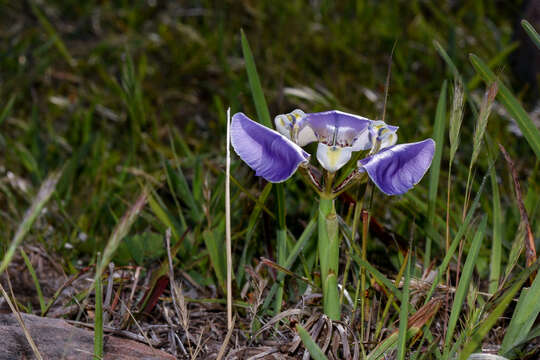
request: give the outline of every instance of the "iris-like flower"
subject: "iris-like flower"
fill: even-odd
[[[237,154],[260,176],[271,182],[283,182],[292,176],[299,167],[308,167],[310,156],[301,147],[313,142],[318,142],[317,159],[323,168],[333,174],[351,160],[353,152],[370,150],[368,156],[358,161],[356,170],[349,178],[366,173],[381,191],[388,195],[402,194],[410,189],[421,180],[431,163],[434,153],[435,143],[431,138],[420,142],[396,145],[398,127],[389,125],[381,121],[375,121],[359,116],[335,110],[316,113],[305,113],[298,109],[288,114],[278,115],[275,119],[276,131],[256,123],[242,113],[233,114],[231,126],[231,142]]]

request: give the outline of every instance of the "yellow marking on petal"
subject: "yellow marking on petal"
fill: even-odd
[[[327,156],[329,164],[332,168],[336,167],[340,158],[340,156],[342,149],[334,146],[332,147],[328,147]]]

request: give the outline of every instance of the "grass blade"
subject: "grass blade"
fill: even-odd
[[[311,337],[307,331],[299,324],[297,324],[296,329],[305,347],[309,352],[311,356],[314,360],[327,360],[327,358],[324,354],[320,348]]]
[[[463,268],[452,306],[448,323],[444,348],[445,356],[447,356],[450,348],[450,343],[453,337],[453,335],[462,307],[465,298],[468,292],[474,269],[485,233],[488,218],[484,217],[475,235]]]
[[[540,276],[537,275],[530,288],[523,290],[513,314],[501,346],[500,354],[504,356],[508,356],[508,353],[517,345],[523,342],[527,337],[535,321],[540,313],[540,302],[537,300],[540,299]]]
[[[33,14],[34,14],[45,31],[48,35],[53,41],[58,51],[71,67],[76,67],[77,63],[73,57],[72,57],[64,43],[53,26],[42,12],[38,7],[34,1],[30,1],[29,3]]]
[[[103,359],[104,349],[104,345],[103,338],[104,334],[103,323],[103,294],[102,281],[101,274],[98,274],[98,270],[96,267],[96,275],[94,283],[95,295],[95,306],[94,329],[94,359],[99,360]],[[100,252],[98,253],[96,262],[98,265],[102,261]]]
[[[470,53],[470,60],[474,68],[480,74],[484,81],[488,83],[497,82],[499,88],[498,97],[501,102],[513,118],[514,118],[525,138],[538,158],[540,158],[540,132],[517,99],[512,93],[497,77],[478,56]]]
[[[494,165],[489,170],[492,190],[492,204],[493,208],[492,213],[492,222],[493,226],[492,231],[493,232],[490,259],[490,270],[488,291],[492,294],[496,292],[499,286],[499,282],[501,270],[502,248],[502,229],[503,221],[501,205],[501,200],[499,186],[497,179],[497,176]],[[492,147],[488,145],[488,159],[490,163],[493,163],[493,154]]]
[[[207,229],[203,231],[203,239],[209,255],[211,263],[217,278],[220,287],[225,293],[226,291],[227,268],[226,247],[223,238],[225,230],[225,222],[223,218],[218,225],[213,229]]]
[[[433,299],[421,307],[416,313],[409,317],[407,324],[408,324],[406,338],[410,339],[421,331],[422,328],[431,321],[438,311],[441,305],[441,299]],[[374,360],[383,359],[385,354],[395,348],[398,341],[399,332],[395,331],[381,342],[366,356],[366,360]],[[428,328],[426,332],[430,332]]]
[[[353,258],[360,266],[365,268],[375,279],[378,283],[382,284],[389,289],[398,300],[402,302],[402,293],[387,277],[374,267],[368,262],[364,260],[355,254],[350,254]]]
[[[200,210],[199,206],[195,200],[192,192],[180,166],[179,165],[176,172],[174,170],[168,161],[165,162],[167,175],[170,179],[176,195],[180,199],[187,205],[190,210],[190,215],[193,220],[198,223],[203,219],[204,214]]]
[[[433,138],[436,144],[435,152],[430,169],[429,180],[428,205],[428,212],[427,216],[428,222],[428,226],[433,227],[436,209],[437,191],[439,182],[442,153],[444,146],[446,119],[446,113],[447,81],[445,80],[442,85],[436,110],[435,121],[433,133]],[[431,248],[433,239],[429,236],[426,239],[424,258],[424,264],[427,267],[431,260]]]
[[[100,262],[97,263],[96,275],[96,279],[102,275],[103,271],[111,260],[119,245],[123,238],[126,236],[134,222],[137,218],[139,213],[145,206],[148,198],[147,189],[144,189],[142,193],[132,206],[129,209],[120,220],[113,231],[103,252],[103,256]]]
[[[268,127],[272,128],[271,118],[261,85],[251,49],[247,38],[243,30],[241,30],[241,43],[249,82],[259,122]]]
[[[273,186],[273,183],[268,182],[261,193],[258,198],[259,202],[256,203],[254,208],[251,214],[249,219],[243,248],[241,257],[239,261],[237,274],[236,277],[237,284],[239,287],[242,286],[242,282],[245,274],[245,264],[247,263],[248,251],[251,246],[251,241],[256,228],[255,226],[260,218],[260,214]]]
[[[8,101],[2,110],[2,111],[0,114],[0,126],[5,120],[11,113],[12,108],[16,98],[16,96],[14,93],[9,99]]]
[[[38,297],[40,306],[40,309],[42,314],[44,313],[47,306],[46,305],[40,285],[34,268],[30,260],[25,252],[21,247],[20,249],[20,253],[26,265],[34,283]]]
[[[515,282],[509,286],[508,290],[501,295],[501,296],[491,312],[481,323],[476,329],[468,340],[461,352],[458,360],[466,360],[470,354],[474,352],[481,345],[484,338],[495,324],[500,318],[517,293],[522,287],[524,282],[538,269],[540,262],[537,260],[534,264],[523,271],[517,276]]]
[[[316,228],[317,224],[317,217],[313,217],[310,221],[288,255],[283,268],[289,271],[296,260],[298,256],[307,243],[311,238]],[[273,299],[278,289],[278,283],[285,277],[285,273],[280,272],[277,277],[277,281],[271,288],[267,295],[264,303],[262,308],[267,308],[270,303]]]
[[[397,358],[399,360],[404,360],[406,353],[406,346],[408,322],[409,304],[409,286],[411,275],[411,261],[412,255],[409,250],[410,256],[407,257],[407,265],[404,278],[402,296],[399,317],[398,347]],[[412,246],[409,247],[411,250]]]
[[[521,24],[524,29],[527,33],[535,45],[540,49],[540,36],[536,31],[534,28],[527,20],[523,19],[521,22]]]
[[[437,274],[435,278],[431,287],[426,296],[426,302],[428,302],[433,294],[435,290],[447,268],[459,244],[460,240],[463,236],[471,221],[475,211],[479,204],[479,201],[484,188],[487,176],[484,177],[468,212],[467,215],[461,224],[450,245],[441,264],[437,270]]]
[[[30,230],[33,224],[41,212],[41,211],[52,195],[61,176],[62,170],[51,173],[51,174],[44,180],[30,208],[26,212],[21,223],[18,228],[11,242],[11,243],[0,264],[0,275],[6,269],[13,257],[17,248],[20,244],[25,236]]]
[[[251,49],[245,33],[241,29],[241,41],[248,79],[259,122],[269,128],[273,127],[269,112],[260,81]],[[287,234],[285,209],[284,200],[284,184],[275,184],[274,189],[278,205],[277,214],[278,221],[277,238],[277,244],[278,252],[277,257],[279,262],[283,262],[286,257],[286,238]],[[282,287],[279,288],[275,310],[279,314],[282,295]]]

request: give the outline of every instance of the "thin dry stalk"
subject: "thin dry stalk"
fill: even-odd
[[[25,325],[22,317],[20,313],[16,307],[13,303],[5,290],[0,283],[0,291],[2,295],[8,304],[11,310],[14,314],[32,350],[34,354],[38,360],[42,360],[43,359],[37,347]]]
[[[227,135],[226,146],[226,168],[225,191],[225,202],[226,224],[226,247],[227,269],[227,322],[229,331],[231,331],[233,325],[232,314],[232,261],[231,238],[231,226],[230,203],[230,127],[230,108],[227,109],[227,130],[226,137]]]
[[[236,315],[232,320],[232,322],[228,329],[226,336],[220,348],[220,350],[216,359],[216,360],[220,360],[224,357],[226,349],[232,335],[233,330],[236,318]]]
[[[190,340],[189,331],[189,314],[185,303],[185,299],[182,292],[180,285],[177,285],[174,278],[174,274],[172,257],[170,245],[171,231],[169,227],[166,232],[166,246],[168,258],[169,270],[169,282],[171,290],[171,296],[173,304],[174,309],[178,317],[181,321],[182,326],[187,338],[189,351],[192,358],[193,358],[193,353]]]
[[[533,233],[530,225],[528,215],[523,201],[521,187],[518,178],[517,172],[514,165],[513,161],[503,146],[504,145],[499,144],[500,149],[503,154],[508,165],[510,169],[514,185],[518,206],[522,220],[526,229],[527,236],[525,238],[525,247],[526,263],[527,267],[531,266],[536,260],[536,251]]]
[[[153,345],[152,344],[152,343],[142,328],[139,323],[133,315],[131,311],[126,307],[126,310],[129,315],[145,340],[148,345],[154,350],[155,350]],[[126,306],[127,305],[121,300],[124,306]]]

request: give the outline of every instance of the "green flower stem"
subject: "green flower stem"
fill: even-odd
[[[324,313],[332,320],[340,320],[340,310],[339,293],[337,283],[338,277],[339,255],[338,221],[334,205],[334,199],[330,197],[321,196],[319,206],[319,214],[318,229],[319,233],[318,246],[321,269],[321,279],[323,291],[323,305]]]
[[[278,228],[276,236],[277,238],[277,262],[280,266],[284,266],[286,261],[287,255],[286,249],[287,237],[286,218],[285,195],[285,188],[284,184],[275,184],[274,188],[277,201],[277,206],[278,210],[277,214],[278,224]],[[284,289],[284,279],[281,279],[274,303],[274,310],[275,314],[281,313],[281,307],[283,299]]]

